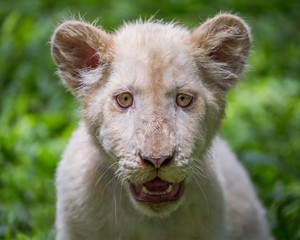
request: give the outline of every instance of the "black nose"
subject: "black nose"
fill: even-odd
[[[172,162],[174,154],[170,155],[163,156],[159,158],[155,158],[147,156],[143,156],[142,154],[139,154],[141,160],[143,164],[150,165],[156,168],[160,168],[160,167],[168,165],[171,161]]]

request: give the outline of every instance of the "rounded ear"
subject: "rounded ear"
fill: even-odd
[[[110,56],[109,52],[112,44],[112,37],[102,30],[90,24],[78,21],[67,21],[59,26],[55,31],[51,41],[51,50],[54,61],[58,67],[59,74],[62,79],[65,86],[76,96],[78,91],[86,84],[82,73],[95,69],[100,69],[105,63],[109,61]]]
[[[227,90],[235,84],[238,78],[239,78],[245,67],[251,44],[251,39],[249,27],[247,25],[242,19],[234,15],[228,14],[220,14],[206,21],[192,32],[192,40],[196,47],[194,54],[198,65],[204,74],[206,79],[212,84],[222,89]]]

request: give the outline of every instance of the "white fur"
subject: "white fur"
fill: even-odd
[[[226,144],[215,135],[224,114],[226,90],[234,84],[244,67],[250,44],[250,35],[248,26],[236,16],[224,14],[211,19],[192,32],[174,24],[165,24],[161,22],[139,22],[125,25],[113,35],[109,35],[89,24],[73,21],[64,23],[57,29],[52,41],[53,56],[66,85],[81,102],[83,119],[73,134],[57,170],[57,240],[93,240],[128,239],[149,240],[155,239],[190,240],[194,239],[213,240],[271,240],[264,217],[264,212],[255,195],[247,174]],[[184,193],[178,201],[164,203],[153,205],[136,201],[129,192],[128,180],[135,183],[144,183],[157,176],[168,182],[185,182]],[[157,171],[153,168],[142,164],[138,153],[157,158],[176,152],[173,162]],[[78,52],[97,54],[102,62],[96,69],[82,69],[76,72],[76,67],[85,65],[78,58]],[[116,95],[124,91],[132,93],[134,100],[133,105],[127,109],[119,109],[115,99]],[[195,96],[190,107],[182,108],[176,105],[176,93],[187,92]],[[225,80],[220,77],[227,75]]]

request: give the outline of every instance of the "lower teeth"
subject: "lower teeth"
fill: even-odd
[[[151,195],[162,195],[167,194],[171,192],[173,187],[172,186],[171,184],[170,184],[167,189],[166,191],[162,192],[150,192],[144,185],[142,189],[143,189],[143,193]]]

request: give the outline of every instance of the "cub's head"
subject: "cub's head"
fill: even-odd
[[[207,21],[192,31],[172,23],[168,24],[157,21],[139,22],[127,24],[114,33],[110,34],[101,29],[87,23],[76,21],[67,21],[57,28],[52,39],[52,54],[64,84],[81,103],[83,117],[96,144],[106,152],[109,160],[115,166],[114,171],[125,187],[135,207],[150,216],[165,216],[177,208],[184,199],[186,187],[202,165],[202,157],[208,149],[224,114],[226,91],[233,86],[242,72],[249,52],[250,44],[250,34],[247,25],[237,16],[226,14],[221,14]]]

